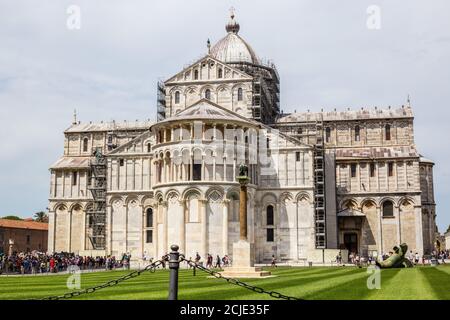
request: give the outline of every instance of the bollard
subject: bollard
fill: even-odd
[[[196,267],[194,264],[193,271],[193,276],[196,276]]]
[[[169,255],[169,267],[170,271],[169,288],[169,293],[168,300],[177,300],[178,292],[178,283],[179,261],[179,246],[175,245],[171,245],[171,250],[172,250]]]

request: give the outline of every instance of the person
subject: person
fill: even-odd
[[[417,251],[415,254],[415,261],[414,261],[416,265],[419,263],[420,257]]]
[[[212,268],[213,263],[213,259],[212,255],[208,254],[207,255],[207,263],[206,267],[208,268]]]
[[[201,258],[201,257],[198,252],[196,252],[195,263],[198,264],[200,262]]]
[[[56,272],[55,265],[55,260],[53,256],[52,256],[50,260],[50,271],[51,273],[55,273]]]
[[[216,263],[215,268],[219,268],[220,270],[221,266],[221,259],[219,255],[217,255],[216,259]]]
[[[352,251],[349,256],[349,259],[352,264],[354,264],[354,255]]]
[[[411,249],[408,256],[408,259],[412,262],[410,263],[414,263],[414,255]]]
[[[271,267],[277,267],[276,263],[276,259],[274,255],[272,255]]]

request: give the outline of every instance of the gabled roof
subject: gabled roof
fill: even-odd
[[[240,75],[241,75],[242,79],[246,79],[250,80],[254,78],[251,76],[244,72],[238,69],[231,66],[224,62],[219,60],[208,54],[186,67],[181,71],[176,74],[164,82],[166,84],[177,81],[177,77],[181,74],[183,74],[189,69],[190,69],[199,64],[205,60],[212,60],[216,63],[222,64],[224,68],[228,68],[234,72]],[[199,79],[197,80],[190,80],[185,82],[199,82],[204,81],[206,80]],[[220,80],[228,80],[224,78],[222,79],[217,79]]]
[[[65,133],[92,132],[100,132],[122,130],[127,131],[144,130],[149,128],[153,122],[149,120],[147,121],[130,121],[118,122],[114,121],[110,122],[94,123],[82,123],[72,124],[69,128],[65,130]]]
[[[255,125],[261,125],[259,123],[251,119],[246,118],[211,101],[207,99],[203,98],[192,105],[173,116],[155,124],[155,126],[172,122],[184,121],[205,120],[210,120],[233,121]]]
[[[338,149],[336,151],[336,159],[340,160],[362,158],[368,159],[387,158],[415,158],[420,156],[414,146],[392,146],[390,147],[369,147],[357,148],[357,147]]]
[[[145,132],[140,134],[136,137],[133,139],[120,146],[108,153],[108,157],[110,155],[114,155],[120,153],[124,154],[123,153],[128,151],[127,148],[140,141],[145,140],[149,137],[151,136],[151,131],[149,130]]]
[[[277,120],[277,124],[301,122],[330,121],[343,121],[360,120],[383,119],[413,118],[413,113],[410,107],[406,106],[406,107],[382,109],[377,108],[371,109],[352,110],[342,111],[306,112],[301,112],[283,115]]]
[[[64,169],[68,168],[73,169],[82,169],[89,168],[89,161],[90,157],[82,156],[73,157],[67,156],[63,156],[53,164],[50,168],[51,169]]]
[[[4,219],[0,219],[0,227],[9,228],[23,229],[36,230],[40,230],[47,231],[48,229],[48,223],[45,223],[33,221],[16,220]]]

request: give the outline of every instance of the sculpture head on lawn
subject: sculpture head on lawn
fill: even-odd
[[[406,243],[402,243],[399,247],[396,246],[393,248],[394,252],[390,257],[383,261],[378,261],[377,260],[376,265],[381,268],[398,268],[413,267],[413,265],[409,259],[405,258],[405,254],[407,253],[408,247]]]

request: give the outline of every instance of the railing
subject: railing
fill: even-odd
[[[163,256],[162,259],[156,261],[150,264],[143,269],[137,270],[129,273],[119,278],[108,281],[102,284],[84,289],[66,293],[61,295],[57,295],[47,296],[38,300],[60,300],[73,298],[85,294],[93,293],[99,290],[117,285],[124,281],[140,276],[143,273],[148,271],[153,272],[161,265],[165,266],[168,261],[170,273],[169,278],[168,300],[178,300],[178,273],[179,275],[180,262],[185,262],[190,266],[194,268],[193,275],[195,277],[197,269],[204,272],[217,279],[222,279],[231,284],[239,286],[257,293],[266,294],[276,299],[293,300],[302,300],[295,297],[285,295],[276,291],[270,291],[260,287],[248,284],[237,279],[222,276],[221,272],[211,270],[191,260],[186,259],[184,255],[178,252],[180,246],[172,245],[170,254]]]

